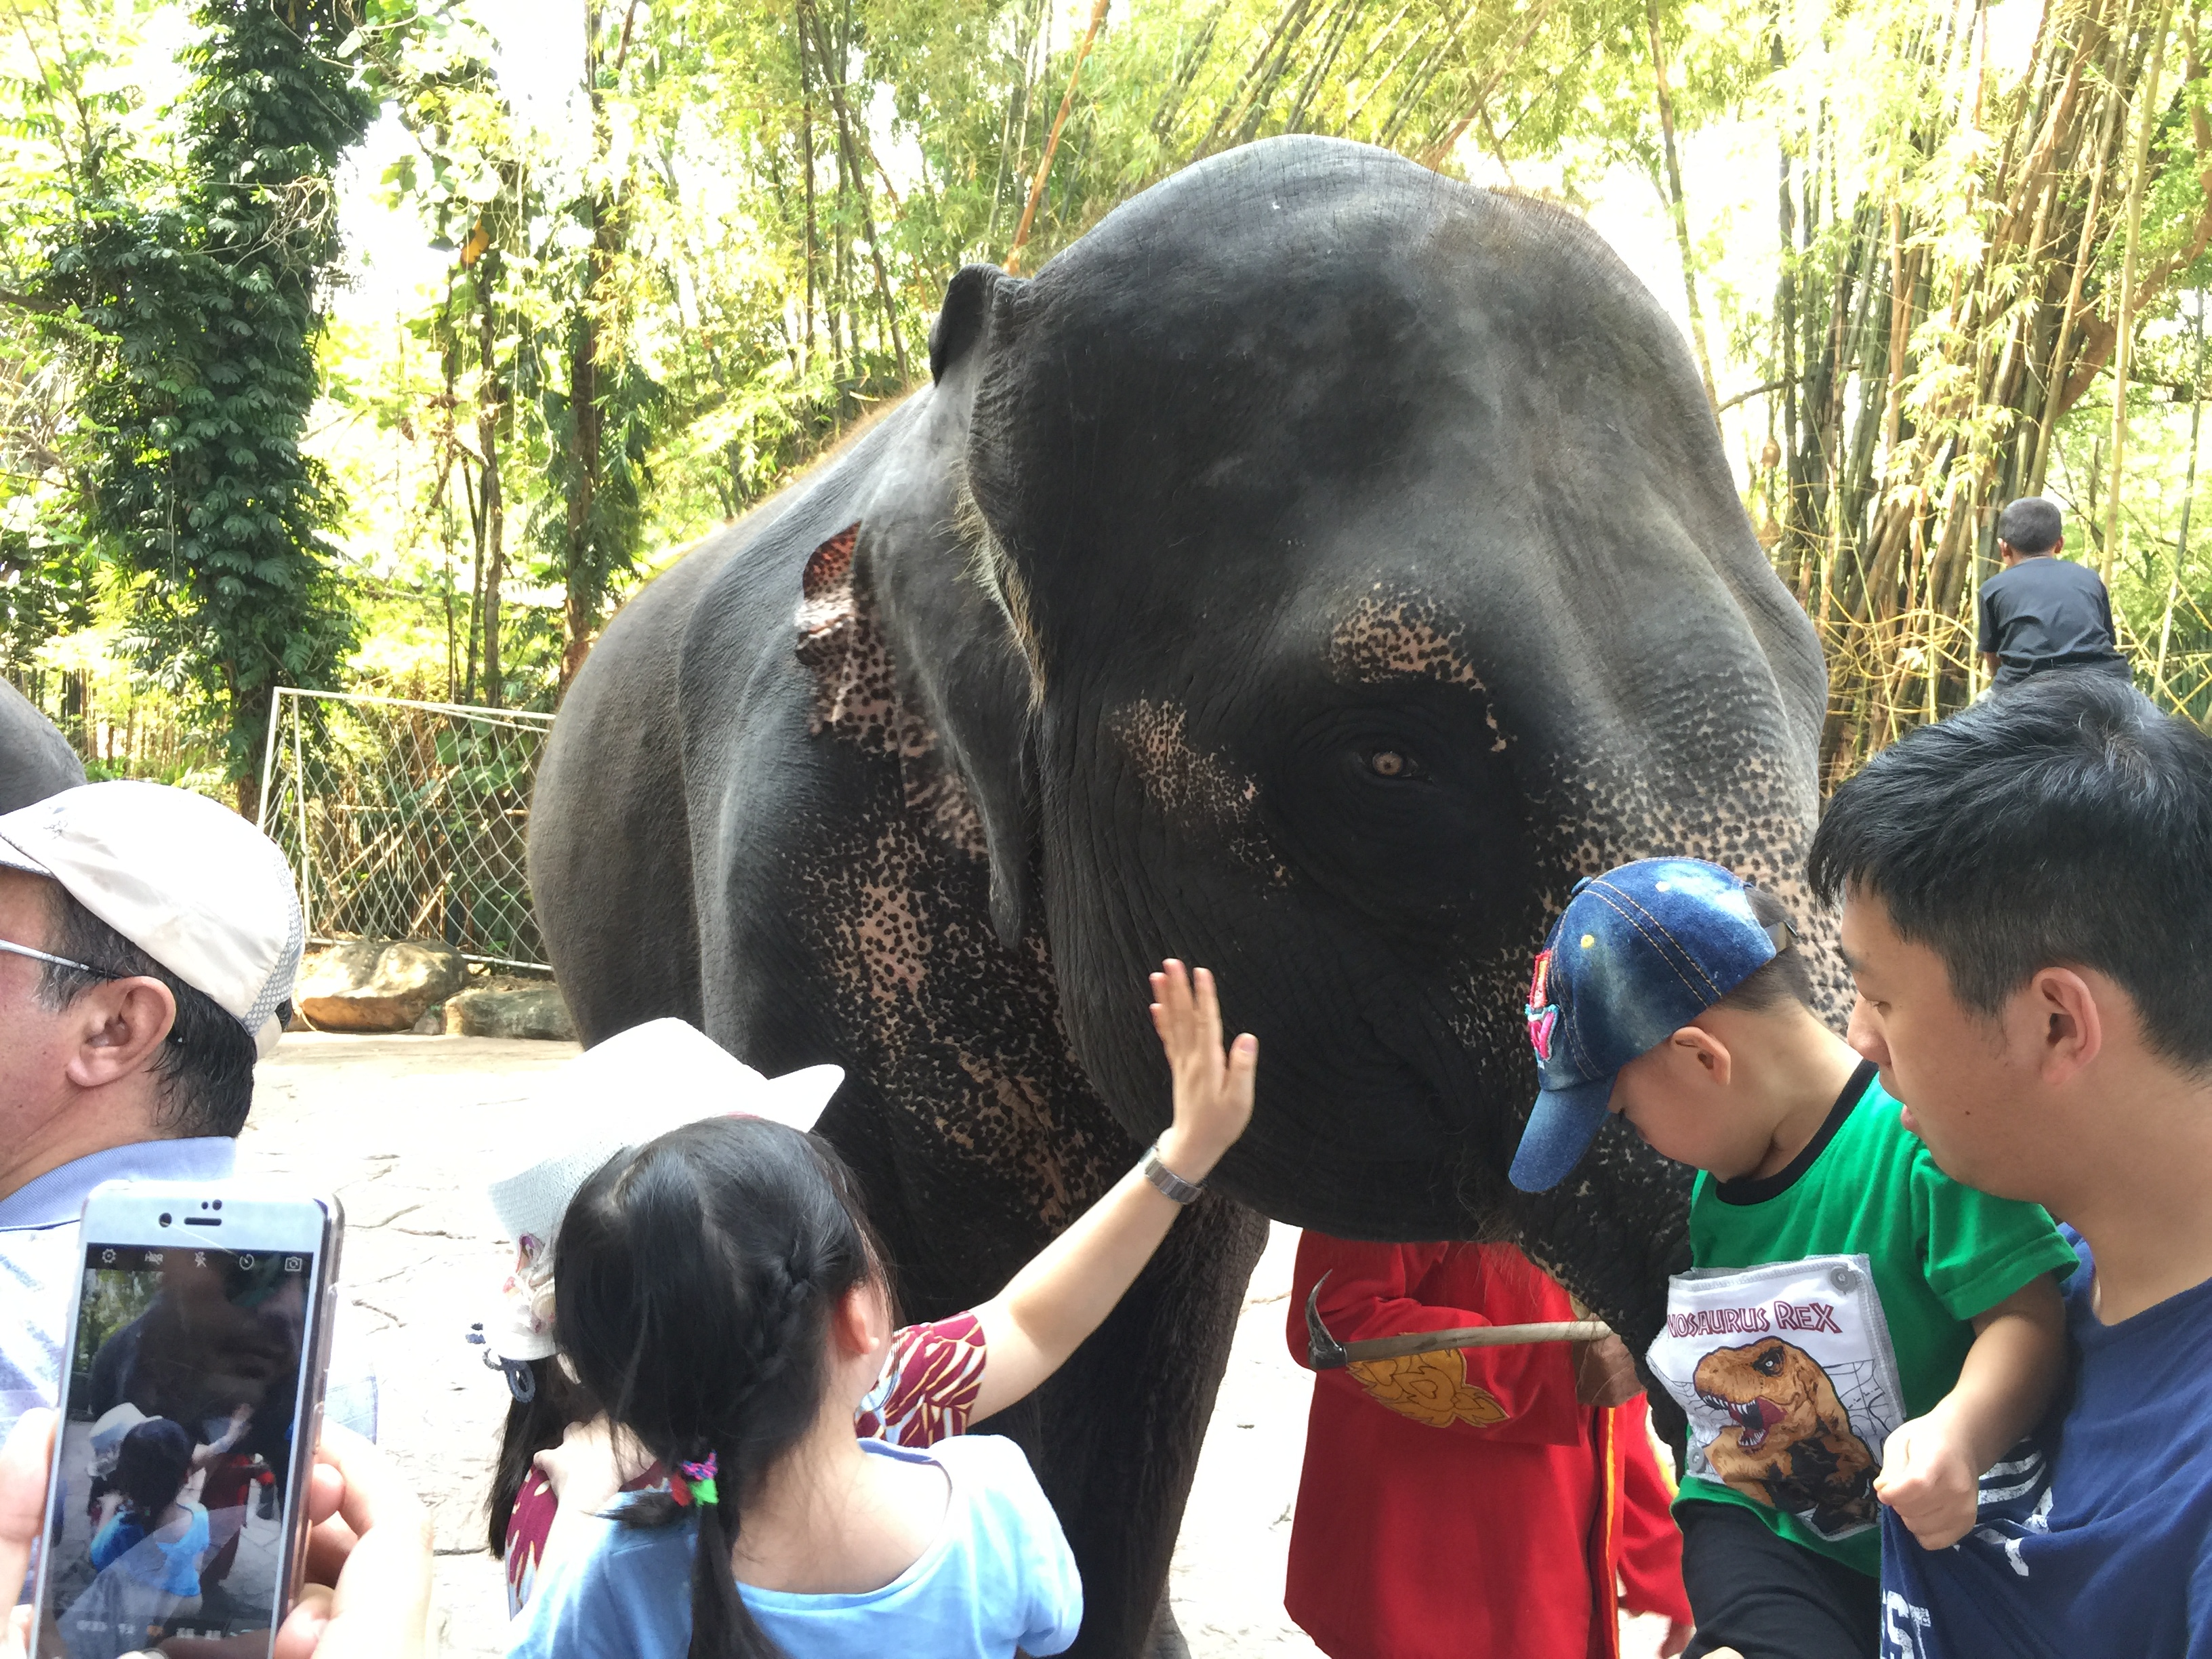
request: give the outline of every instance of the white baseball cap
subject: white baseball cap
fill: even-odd
[[[507,1360],[542,1359],[555,1352],[551,1329],[551,1246],[571,1200],[592,1175],[617,1154],[690,1123],[728,1115],[758,1117],[811,1131],[843,1080],[843,1069],[832,1064],[807,1067],[772,1079],[745,1065],[685,1021],[669,1017],[622,1031],[543,1076],[532,1093],[537,1122],[547,1126],[553,1146],[526,1165],[510,1169],[487,1185],[491,1207],[518,1249],[516,1265],[503,1287],[504,1311],[484,1332],[491,1352]]]
[[[305,925],[290,872],[279,849],[246,819],[211,799],[149,781],[119,781],[80,786],[0,817],[0,865],[55,880],[83,908],[238,1020],[264,1057],[276,1043],[301,959]]]

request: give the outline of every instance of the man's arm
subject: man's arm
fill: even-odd
[[[1978,1479],[2042,1417],[2059,1382],[2063,1365],[2064,1316],[2059,1291],[2051,1274],[2043,1273],[1973,1320],[1977,1334],[1954,1389],[1929,1412],[1898,1427],[1884,1445],[1884,1470],[1875,1483],[1875,1496],[1893,1509],[1924,1549],[1942,1549],[1955,1543],[1972,1529],[1978,1506]]]

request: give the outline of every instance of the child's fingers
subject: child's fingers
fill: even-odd
[[[1258,1045],[1257,1037],[1250,1033],[1239,1034],[1231,1046],[1228,1062],[1228,1086],[1230,1099],[1249,1116],[1254,1098]]]
[[[1191,1003],[1188,983],[1183,963],[1170,957],[1163,962],[1161,975],[1155,976],[1156,996],[1165,1014],[1166,1023],[1162,1030],[1163,1038],[1174,1050],[1180,1051],[1188,1046],[1190,1036]]]
[[[1222,1024],[1214,980],[1211,970],[1202,967],[1195,969],[1195,1036],[1208,1057],[1220,1054],[1223,1047]]]

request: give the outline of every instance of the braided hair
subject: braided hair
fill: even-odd
[[[557,1337],[586,1391],[666,1468],[714,1458],[716,1499],[694,1504],[701,1530],[693,1565],[690,1659],[781,1659],[738,1595],[732,1565],[744,1498],[815,1423],[829,1380],[828,1313],[843,1295],[878,1276],[877,1258],[848,1171],[824,1141],[763,1119],[716,1118],[686,1126],[610,1160],[577,1193],[559,1230],[556,1261]],[[684,1512],[668,1497],[627,1504],[620,1518],[630,1525],[667,1525]]]
[[[111,1484],[146,1529],[154,1529],[168,1507],[176,1502],[189,1475],[195,1443],[188,1430],[167,1418],[154,1417],[140,1421],[129,1431],[121,1445]]]

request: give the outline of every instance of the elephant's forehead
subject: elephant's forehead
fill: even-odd
[[[1464,628],[1429,601],[1419,598],[1364,596],[1337,623],[1328,641],[1328,656],[1330,671],[1345,680],[1365,684],[1406,678],[1428,678],[1444,684],[1480,689],[1481,684],[1464,650]]]

